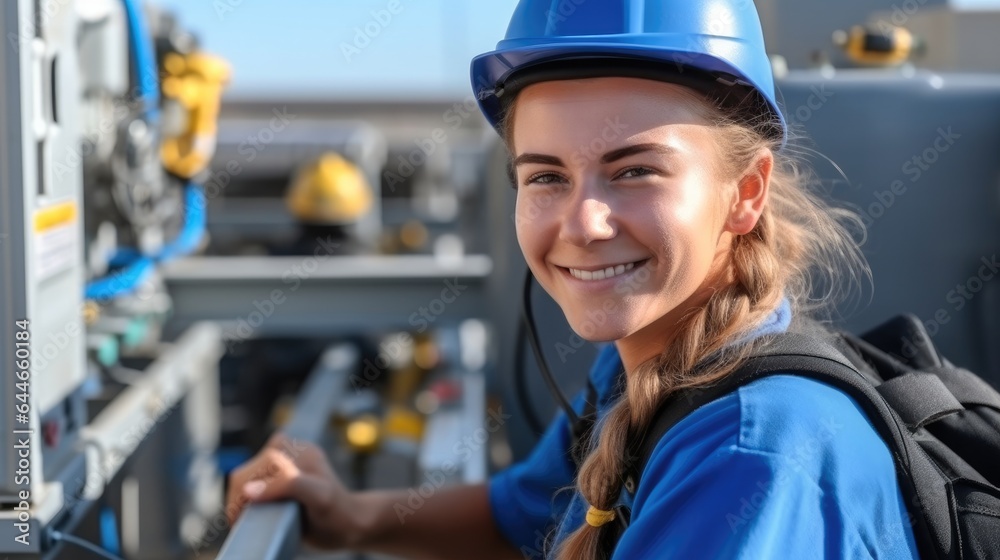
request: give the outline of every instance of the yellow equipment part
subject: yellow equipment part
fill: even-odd
[[[349,447],[356,452],[361,453],[367,453],[376,449],[382,438],[380,422],[378,418],[371,414],[365,414],[348,422],[345,428],[345,439]]]
[[[85,324],[90,326],[96,323],[101,314],[100,306],[93,300],[86,300],[82,308],[82,312]]]
[[[425,421],[424,417],[419,413],[402,406],[394,405],[387,410],[385,421],[385,435],[388,437],[407,440],[420,441],[423,436]]]
[[[340,225],[355,222],[369,211],[372,205],[372,190],[361,170],[356,166],[336,153],[330,152],[300,168],[293,180],[286,197],[286,203],[291,214],[301,221],[308,223]]]
[[[921,49],[920,43],[909,30],[901,27],[892,27],[881,30],[859,26],[854,26],[848,32],[838,31],[833,38],[845,52],[850,59],[860,64],[870,65],[889,66],[901,64]]]
[[[190,178],[207,168],[215,150],[217,137],[217,123],[223,89],[229,81],[231,73],[228,63],[221,58],[203,53],[196,52],[188,55],[170,53],[165,57],[163,66],[166,74],[162,81],[162,90],[164,97],[174,100],[187,110],[187,122],[180,134],[163,139],[161,153],[164,167],[169,171],[183,178]]]
[[[270,420],[272,425],[279,429],[284,426],[290,421],[294,411],[295,400],[293,396],[288,395],[284,395],[275,403],[271,411]]]

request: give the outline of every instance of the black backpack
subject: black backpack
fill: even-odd
[[[913,531],[921,558],[959,560],[1000,559],[1000,393],[972,372],[952,365],[937,352],[920,320],[911,315],[902,315],[858,337],[848,333],[830,331],[813,322],[799,321],[790,332],[774,336],[742,366],[715,386],[676,393],[663,404],[635,451],[625,486],[632,493],[638,486],[640,475],[658,441],[674,425],[697,408],[755,380],[772,374],[793,372],[837,387],[856,400],[892,452],[901,488],[913,526]],[[628,524],[629,511],[619,506],[617,534],[606,542],[613,547]]]

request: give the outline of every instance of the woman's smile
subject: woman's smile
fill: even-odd
[[[596,292],[608,290],[622,283],[629,282],[636,272],[644,267],[651,260],[647,258],[634,261],[628,261],[623,264],[615,264],[602,266],[580,267],[569,267],[557,266],[566,280],[578,290],[583,290],[589,292]]]

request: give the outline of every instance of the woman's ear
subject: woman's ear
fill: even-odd
[[[774,162],[773,153],[765,148],[760,151],[737,184],[736,196],[726,221],[726,230],[737,235],[744,235],[753,230],[763,211],[767,198],[771,174]]]

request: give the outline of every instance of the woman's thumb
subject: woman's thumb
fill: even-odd
[[[306,476],[298,476],[293,479],[277,480],[253,480],[244,484],[242,490],[249,503],[260,502],[265,502],[285,499],[297,501],[304,505],[309,506],[322,495],[320,485]]]
[[[259,501],[265,493],[268,485],[264,480],[253,480],[244,484],[242,491],[249,501]]]

